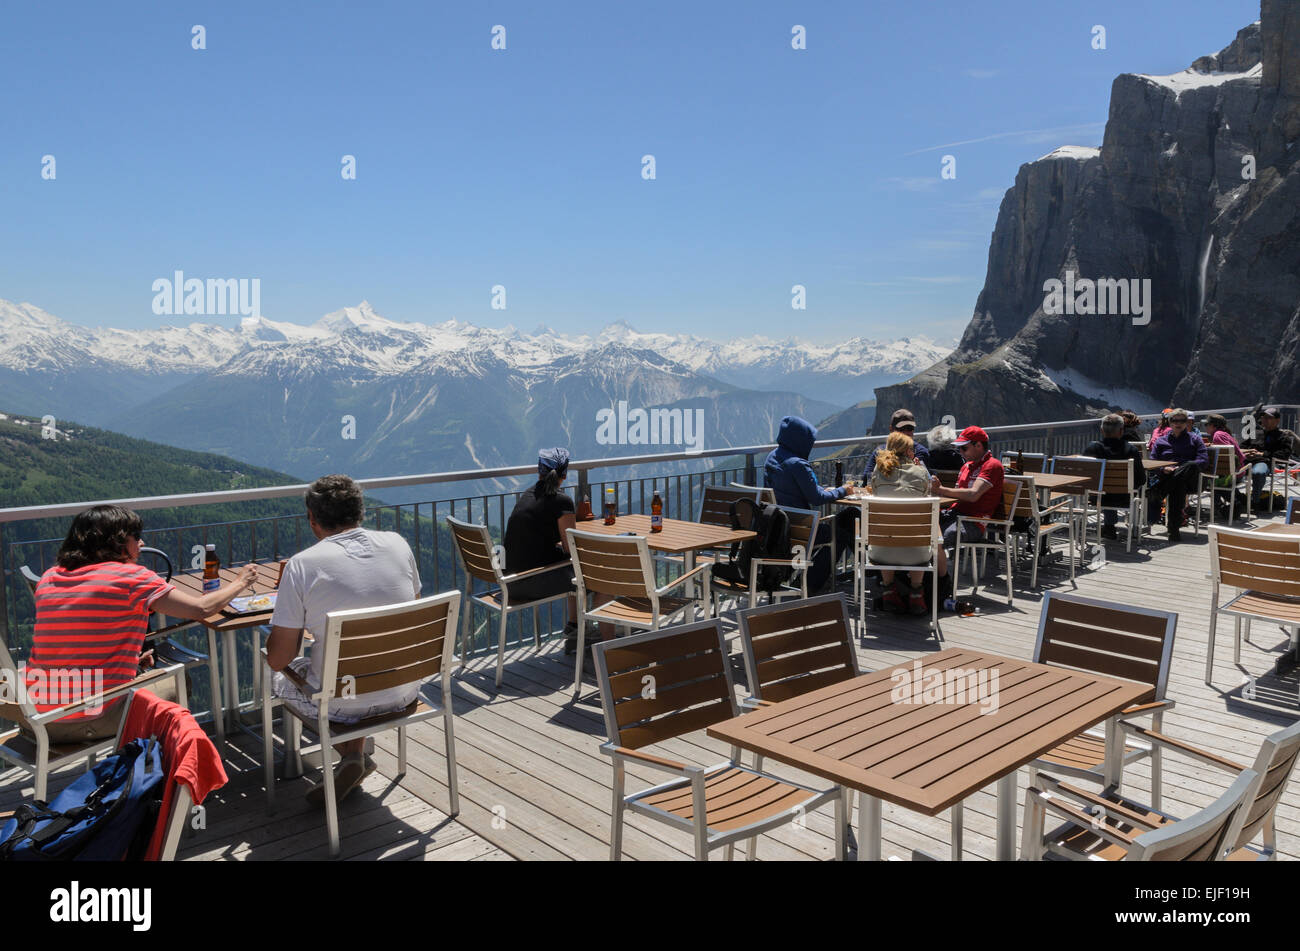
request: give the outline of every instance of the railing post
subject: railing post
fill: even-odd
[[[583,468],[578,470],[578,480],[577,491],[578,497],[574,503],[579,503],[584,499],[590,500],[590,493],[589,474],[587,469]]]
[[[755,458],[753,453],[746,453],[745,458],[745,465],[744,474],[745,472],[744,484],[752,486],[757,486],[757,476],[755,462]]]
[[[14,646],[10,641],[9,617],[8,612],[8,591],[11,575],[8,569],[9,553],[4,541],[4,525],[0,522],[0,641],[12,651]]]

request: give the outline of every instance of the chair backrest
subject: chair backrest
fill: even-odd
[[[802,546],[806,555],[810,555],[813,547],[813,540],[816,536],[819,517],[818,511],[781,506],[782,510],[786,512],[789,522],[789,543],[792,549],[797,546]]]
[[[1028,477],[1008,477],[1004,475],[1002,490],[1002,497],[997,508],[987,519],[979,518],[978,522],[993,524],[1009,523],[1014,516],[1020,509],[1021,496],[1027,480],[1029,484],[1028,488],[1032,491],[1032,479]],[[974,518],[971,516],[963,516],[963,518]]]
[[[1219,444],[1210,444],[1207,440],[1206,447],[1212,455],[1210,470],[1217,477],[1234,477],[1237,469],[1236,460],[1236,454],[1232,446]]]
[[[35,573],[28,565],[24,564],[19,569],[21,575],[28,588],[30,593],[34,596],[37,585],[40,580],[40,576]]]
[[[1036,518],[1038,513],[1038,495],[1034,488],[1032,477],[1027,475],[1014,475],[1009,473],[1004,475],[1003,493],[1004,497],[1004,510],[1009,517]],[[1007,497],[1012,482],[1019,483],[1020,490],[1015,502],[1014,508],[1010,507]]]
[[[1178,614],[1048,591],[1045,595],[1033,655],[1034,662],[1086,672],[1147,685],[1151,689],[1136,701],[1143,703],[1164,698],[1167,685]]]
[[[1106,460],[1085,456],[1057,456],[1052,459],[1052,472],[1056,474],[1088,477],[1091,481],[1085,490],[1092,492],[1102,491],[1102,487]]]
[[[1105,494],[1124,495],[1131,495],[1139,487],[1135,487],[1133,474],[1134,464],[1131,460],[1110,460],[1110,465],[1105,466],[1102,482],[1102,490]]]
[[[1252,840],[1275,809],[1286,787],[1300,753],[1300,721],[1271,735],[1264,740],[1252,768],[1260,777],[1260,782],[1255,789],[1242,826],[1233,848],[1240,848]]]
[[[1288,501],[1285,516],[1285,524],[1291,525],[1296,523],[1297,504],[1300,500],[1296,498],[1290,498]]]
[[[942,498],[933,496],[914,498],[882,497],[866,496],[861,501],[861,517],[859,521],[859,536],[870,546],[903,547],[929,547],[941,542],[942,536],[939,526],[939,515]]]
[[[653,568],[646,538],[642,536],[614,536],[568,528],[570,553],[575,571],[575,581],[580,599],[590,590],[613,597],[649,598],[657,606]]]
[[[1149,445],[1147,441],[1129,441],[1127,444],[1131,447],[1137,448],[1142,454],[1142,459],[1149,459]]]
[[[737,615],[750,695],[757,699],[779,701],[855,677],[859,673],[848,616],[847,600],[843,592],[802,600],[776,603],[740,611]]]
[[[635,749],[704,728],[738,714],[727,649],[719,620],[713,619],[595,644],[593,650],[609,741],[613,744]]]
[[[1011,463],[1019,466],[1021,472],[1046,472],[1047,459],[1045,453],[1037,453],[1010,451],[1004,451],[1001,458],[1004,467]]]
[[[458,554],[468,576],[493,585],[500,585],[504,567],[494,555],[494,548],[490,534],[486,526],[461,521],[447,515],[446,521],[454,537]]]
[[[450,591],[433,596],[386,606],[332,612],[327,614],[322,672],[322,691],[328,698],[353,697],[442,676],[444,693],[449,690],[452,650],[462,595],[461,591]],[[327,705],[322,703],[320,709],[326,711]]]
[[[716,525],[731,528],[731,504],[740,499],[758,500],[759,490],[754,488],[739,488],[732,486],[711,486],[705,486],[701,500],[697,521],[703,524]]]
[[[1300,536],[1237,530],[1212,525],[1208,527],[1211,564],[1211,578],[1217,583],[1278,595],[1300,596]]]
[[[932,470],[931,475],[937,477],[943,487],[952,488],[956,487],[960,474],[960,470]]]
[[[1197,813],[1139,836],[1129,848],[1125,859],[1132,861],[1220,861],[1232,847],[1245,820],[1252,789],[1259,777],[1253,769],[1243,771],[1218,800]]]
[[[729,487],[757,493],[757,500],[761,503],[776,503],[775,490],[769,487],[763,487],[751,486],[738,482],[730,482]]]

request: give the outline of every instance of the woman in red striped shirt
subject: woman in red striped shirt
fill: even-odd
[[[57,556],[57,565],[45,572],[35,590],[36,616],[33,647],[27,666],[27,684],[38,713],[77,701],[88,692],[110,689],[133,680],[141,666],[152,666],[152,652],[141,654],[150,612],[159,611],[173,617],[199,620],[215,613],[256,580],[256,567],[246,564],[234,581],[199,598],[180,591],[137,562],[141,545],[142,521],[136,513],[116,505],[100,505],[77,515]],[[115,700],[103,711],[75,713],[46,725],[52,744],[104,738],[115,734],[123,705]],[[149,688],[166,699],[175,699],[173,681],[155,681]],[[58,696],[37,697],[37,684],[47,693],[58,684]]]

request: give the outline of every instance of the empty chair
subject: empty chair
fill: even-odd
[[[569,545],[575,572],[579,615],[573,700],[577,701],[581,689],[587,620],[602,622],[632,629],[658,630],[664,620],[694,609],[694,599],[667,594],[699,576],[704,582],[703,598],[706,605],[711,603],[710,578],[711,565],[706,563],[680,575],[666,585],[657,586],[647,541],[644,536],[614,536],[568,529]],[[587,598],[589,592],[594,595],[595,604],[588,609]]]
[[[319,692],[289,666],[283,671],[315,705],[315,716],[309,717],[294,704],[271,694],[271,677],[264,677],[262,700],[265,781],[269,809],[275,801],[273,710],[278,706],[285,710],[286,758],[297,761],[303,752],[321,751],[328,841],[331,857],[340,854],[338,813],[330,757],[331,746],[396,729],[398,734],[398,775],[406,771],[406,732],[409,727],[441,715],[443,722],[451,817],[459,813],[450,675],[454,639],[462,595],[458,590],[393,605],[327,613],[325,636],[312,647],[324,652]],[[337,697],[354,697],[417,682],[421,684],[420,696],[405,709],[348,724],[334,723],[328,718],[329,701]],[[299,724],[314,731],[319,741],[305,750],[299,748]],[[440,697],[432,696],[428,686],[436,679],[441,683]]]
[[[1127,460],[1114,460],[1114,464],[1105,466],[1102,479],[1102,492],[1097,501],[1099,510],[1103,513],[1108,510],[1124,513],[1126,529],[1126,551],[1131,551],[1135,531],[1140,541],[1145,528],[1146,498],[1146,482],[1143,478],[1135,484],[1132,463]]]
[[[1045,592],[1032,661],[1148,685],[1149,691],[1123,712],[1125,716],[1149,715],[1156,730],[1162,726],[1163,713],[1175,705],[1166,695],[1178,614],[1076,596]],[[1100,782],[1106,781],[1106,727],[1100,724],[1043,754],[1030,764],[1030,783],[1038,768]],[[1147,757],[1152,758],[1152,803],[1159,808],[1162,762],[1160,749],[1140,741],[1125,747],[1114,765],[1117,773],[1109,779],[1119,786],[1124,766]]]
[[[1228,500],[1228,525],[1232,524],[1236,516],[1237,489],[1244,489],[1247,502],[1245,517],[1249,518],[1251,513],[1251,484],[1249,467],[1239,478],[1236,452],[1233,446],[1207,443],[1206,447],[1209,454],[1209,467],[1198,474],[1196,501],[1196,531],[1199,532],[1200,514],[1200,496],[1208,491],[1211,501],[1211,514],[1208,520],[1213,521],[1214,502],[1218,494],[1226,493]],[[1221,479],[1227,480],[1225,485],[1215,484]]]
[[[777,702],[857,676],[859,669],[848,618],[847,600],[842,592],[793,602],[772,604],[740,611],[737,616],[750,699],[754,702]]]
[[[1004,451],[1001,458],[1004,467],[1013,466],[1019,469],[1021,473],[1043,472],[1047,471],[1047,458],[1045,453],[1037,453],[1013,451]]]
[[[1063,531],[1068,539],[1067,555],[1071,582],[1075,575],[1074,521],[1069,515],[1072,499],[1063,499],[1045,508],[1041,506],[1031,477],[1007,474],[1003,479],[1020,481],[1021,487],[1013,517],[1022,519],[1028,536],[1032,536],[1032,548],[1031,587],[1037,587],[1037,577],[1040,555],[1049,550],[1052,536]],[[1050,515],[1067,514],[1063,521],[1050,521]]]
[[[704,485],[696,514],[696,521],[702,524],[713,525],[730,529],[732,525],[732,506],[737,500],[744,499],[757,502],[759,493],[757,489],[732,486]],[[721,559],[726,559],[730,552],[715,550],[702,550],[695,554],[695,563],[700,564]],[[686,560],[682,556],[675,554],[656,553],[653,558],[657,561],[680,565]]]
[[[839,787],[816,790],[740,764],[736,747],[729,759],[711,767],[692,766],[666,757],[642,752],[643,748],[697,731],[739,715],[728,656],[719,621],[715,619],[600,643],[593,649],[608,739],[599,749],[613,759],[612,860],[621,859],[624,814],[627,809],[692,835],[696,860],[707,860],[710,851],[725,845],[731,858],[735,842],[791,822],[829,802],[834,804],[837,857],[845,857],[845,800]],[[630,764],[670,775],[670,780],[626,795],[626,766]]]
[[[1248,637],[1251,619],[1260,619],[1290,628],[1292,649],[1296,646],[1300,629],[1300,536],[1237,530],[1211,525],[1209,531],[1211,595],[1209,633],[1205,674],[1205,683],[1212,683],[1215,642],[1219,615],[1228,615],[1234,618],[1234,663],[1239,665],[1243,622]],[[1224,585],[1238,589],[1236,594],[1220,605],[1220,588]]]
[[[571,563],[564,561],[528,571],[505,574],[503,568],[503,555],[495,549],[486,526],[467,523],[448,516],[446,520],[455,540],[458,554],[465,572],[465,584],[460,636],[461,642],[461,664],[463,668],[468,650],[468,636],[472,621],[473,607],[477,605],[499,614],[498,646],[495,683],[498,688],[502,683],[507,623],[510,614],[567,598],[570,593],[562,593],[531,600],[519,600],[512,604],[510,586],[524,579],[545,575],[558,570],[567,571]],[[476,594],[473,588],[476,579],[490,586]],[[540,648],[540,640],[536,624],[534,624],[534,645]]]
[[[1082,527],[1076,536],[1081,547],[1086,545],[1090,507],[1096,524],[1098,546],[1102,544],[1101,537],[1102,519],[1100,506],[1104,488],[1104,475],[1107,460],[1086,456],[1057,456],[1052,461],[1052,474],[1085,477],[1090,481],[1081,489],[1058,490],[1053,496],[1077,495],[1083,503],[1078,512]],[[1131,468],[1129,461],[1124,461],[1125,468]]]

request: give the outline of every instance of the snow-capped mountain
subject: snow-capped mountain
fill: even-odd
[[[858,338],[833,346],[755,338],[718,342],[694,336],[641,333],[624,324],[612,324],[597,334],[571,336],[543,327],[525,334],[510,326],[493,330],[453,319],[434,325],[390,320],[366,302],[336,311],[307,326],[259,317],[221,325],[200,323],[138,330],[77,327],[31,305],[0,301],[0,410],[74,420],[187,448],[223,453],[305,477],[325,469],[370,475],[516,464],[539,444],[566,444],[579,456],[621,455],[678,449],[669,443],[611,445],[597,437],[596,413],[623,400],[633,407],[659,407],[705,413],[704,447],[760,443],[772,439],[782,416],[792,412],[819,421],[842,405],[870,397],[873,373],[895,382],[940,358],[947,351],[921,338],[882,344]],[[355,421],[355,435],[344,435],[346,417]]]

